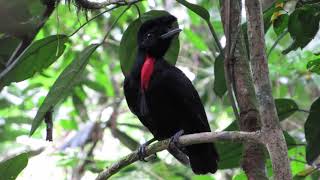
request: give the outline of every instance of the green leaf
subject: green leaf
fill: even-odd
[[[137,149],[140,145],[138,142],[124,132],[120,131],[117,127],[113,132],[115,136],[119,139],[120,142],[128,148],[133,151]]]
[[[142,23],[146,21],[160,16],[166,15],[170,14],[169,13],[165,11],[156,10],[152,10],[150,11],[145,13],[141,15],[141,18],[139,19],[134,20],[128,27],[123,34],[120,44],[119,51],[119,57],[121,65],[122,72],[126,75],[129,74],[134,63],[135,63],[137,51],[137,34],[140,27]],[[165,56],[166,59],[169,63],[174,64],[176,63],[179,52],[179,48],[180,46],[178,37],[177,37],[175,38],[174,38]]]
[[[12,82],[19,82],[27,79],[33,76],[36,72],[40,72],[48,67],[62,55],[66,47],[66,43],[69,42],[68,36],[64,35],[53,35],[40,40],[36,41],[27,48],[18,58],[15,63],[6,68],[1,74],[4,73],[6,74],[0,79],[0,86],[4,86],[9,84]]]
[[[283,132],[287,146],[288,146],[288,150],[289,149],[293,148],[296,144],[296,141],[295,140],[288,132],[284,131]]]
[[[320,75],[320,59],[314,59],[316,60],[312,60],[307,63],[307,68],[309,71],[317,74]]]
[[[235,168],[240,166],[240,161],[242,156],[243,148],[242,144],[241,143],[223,142],[216,142],[215,145],[217,149],[219,155],[220,161],[219,159],[218,165],[219,169],[226,169]],[[226,128],[222,131],[235,131],[239,130],[239,128],[236,122],[237,121],[234,121]]]
[[[243,172],[241,172],[241,173],[234,176],[233,176],[232,180],[248,180],[248,179],[245,173]]]
[[[201,51],[205,51],[208,50],[208,47],[202,38],[195,33],[189,29],[184,29],[184,32],[187,38],[192,44],[194,46]]]
[[[175,37],[174,37],[171,43],[170,47],[164,57],[171,65],[175,65],[178,58],[180,47],[180,42],[178,36],[177,36]]]
[[[65,119],[59,121],[60,126],[64,128],[66,130],[77,130],[78,128],[77,122],[73,119],[71,120],[63,120]]]
[[[240,166],[240,162],[242,157],[243,157],[243,146],[241,143],[229,142],[215,142],[215,145],[217,149],[218,153],[220,157],[220,162],[219,160],[218,165],[219,169],[225,169],[236,168]],[[283,131],[284,135],[287,145],[291,145],[291,147],[295,147],[293,145],[297,144],[296,143],[293,137],[289,135],[286,131]],[[233,121],[228,127],[223,130],[224,131],[239,131],[239,127],[236,121]]]
[[[195,13],[208,22],[210,22],[210,15],[206,9],[196,4],[189,3],[188,1],[182,0],[177,0],[177,2],[178,2],[186,7]]]
[[[283,33],[286,28],[288,27],[289,15],[287,14],[283,14],[279,16],[278,15],[277,19],[274,20],[273,24],[273,28],[275,32],[278,36]]]
[[[1,59],[0,68],[0,72],[4,70],[5,69],[5,65],[9,59],[11,55],[15,49],[18,45],[19,41],[19,39],[11,37],[5,36],[0,38],[0,61]]]
[[[84,103],[84,99],[83,99],[78,95],[75,93],[72,96],[72,100],[74,108],[81,119],[82,121],[86,121],[89,120],[89,115],[88,117],[87,109]]]
[[[214,91],[217,96],[222,97],[225,93],[227,90],[225,77],[224,72],[224,64],[223,55],[220,54],[216,59],[215,61],[214,68],[214,77],[215,75],[214,84]]]
[[[7,180],[12,180],[16,179],[16,178],[23,169],[27,166],[28,162],[28,153],[23,153],[21,154],[4,161],[0,162],[0,171],[1,177],[0,179]]]
[[[45,113],[52,108],[60,101],[66,97],[72,90],[77,83],[82,80],[78,78],[80,78],[84,70],[90,59],[90,57],[95,50],[99,47],[99,44],[92,44],[84,49],[79,55],[79,57],[73,60],[71,64],[67,66],[57,79],[51,88],[43,102],[36,115],[32,123],[31,132],[30,130],[30,134],[31,136],[34,132],[39,126],[43,120]]]
[[[102,94],[106,93],[104,92],[106,91],[104,86],[97,82],[87,79],[83,81],[83,84],[91,89],[101,93]]]
[[[2,98],[0,100],[0,109],[2,109],[10,107],[12,104],[11,102],[6,99]]]
[[[293,178],[293,180],[304,180],[309,176],[316,172],[317,172],[317,168],[313,167],[307,167],[307,168],[303,170],[296,174]]]
[[[278,98],[280,99],[275,99],[275,103],[277,111],[278,116],[280,121],[284,120],[290,116],[299,109],[299,108],[295,101],[291,99]]]
[[[17,125],[6,121],[6,124],[2,127],[0,127],[0,142],[4,142],[7,141],[7,142],[11,141],[11,142],[16,140],[17,137],[23,135],[27,135],[29,131],[23,128],[15,128],[17,127],[13,125]]]
[[[215,145],[217,149],[219,155],[220,161],[219,159],[218,165],[219,169],[225,169],[236,168],[240,166],[240,163],[242,156],[243,147],[241,143],[222,142],[216,142]]]
[[[287,53],[298,48],[298,47],[303,48],[314,38],[319,29],[319,22],[318,9],[314,7],[311,5],[305,5],[304,7],[298,8],[291,14],[290,15],[288,25],[288,30],[293,40],[295,45],[290,45],[290,47],[286,49],[283,53]]]
[[[320,140],[320,123],[319,119],[320,115],[320,96],[318,99],[313,102],[310,109],[310,113],[305,123],[304,127],[306,140],[307,144],[306,151],[306,159],[309,164],[311,164],[319,157],[320,153],[319,138]]]

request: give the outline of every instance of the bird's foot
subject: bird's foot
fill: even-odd
[[[169,148],[173,148],[173,149],[177,148],[179,149],[183,147],[179,144],[179,138],[183,133],[184,135],[184,130],[181,130],[179,131],[172,136],[170,140],[169,147]]]
[[[145,160],[147,154],[146,153],[146,147],[150,144],[156,140],[154,138],[150,140],[140,146],[138,150],[138,157],[140,161],[142,161],[147,162],[146,158]]]

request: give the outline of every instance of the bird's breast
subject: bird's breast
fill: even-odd
[[[148,89],[152,74],[153,74],[155,62],[155,58],[148,55],[147,55],[145,59],[144,63],[141,69],[141,80],[140,84],[142,89],[145,90],[147,90]]]

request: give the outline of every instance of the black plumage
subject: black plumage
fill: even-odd
[[[174,16],[168,15],[145,22],[140,28],[138,34],[138,52],[135,64],[130,74],[126,76],[124,84],[124,92],[129,108],[150,131],[153,135],[155,139],[160,140],[166,139],[171,137],[180,130],[184,130],[184,134],[189,134],[203,132],[209,132],[210,129],[204,108],[197,92],[191,82],[182,71],[167,62],[163,56],[168,49],[173,38],[179,32],[174,24],[177,20]],[[217,169],[218,156],[213,143],[207,143],[188,146],[185,148],[185,152],[189,158],[191,167],[195,174],[215,173]]]

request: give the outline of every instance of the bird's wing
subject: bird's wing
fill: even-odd
[[[162,83],[163,83],[164,90],[167,90],[167,92],[175,101],[176,104],[180,106],[185,110],[185,113],[189,113],[192,118],[192,122],[187,122],[191,124],[193,129],[189,131],[210,131],[210,127],[208,123],[207,117],[202,103],[197,91],[191,82],[183,72],[174,66],[170,66],[170,67],[166,69],[163,73]]]
[[[138,103],[138,99],[139,88],[136,82],[129,76],[125,78],[124,85],[124,93],[128,106],[132,113],[139,117],[140,116],[140,112],[139,107],[137,101]]]

